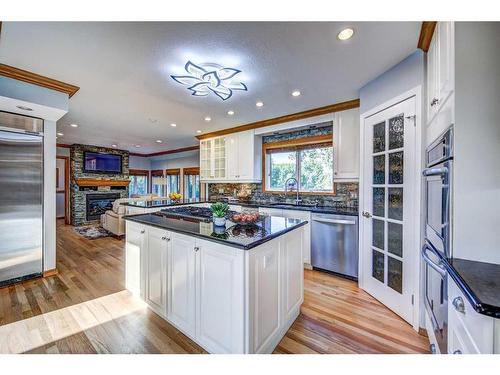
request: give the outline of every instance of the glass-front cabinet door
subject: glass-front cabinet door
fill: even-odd
[[[213,139],[208,139],[200,141],[200,175],[202,180],[209,180],[212,176],[212,149]]]
[[[225,179],[227,174],[227,162],[226,137],[219,137],[217,138],[202,140],[200,143],[200,175],[202,181],[220,181]]]

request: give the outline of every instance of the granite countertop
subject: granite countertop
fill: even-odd
[[[475,261],[453,258],[455,259],[447,259],[445,263],[448,273],[464,294],[476,312],[500,319],[500,265]]]
[[[307,224],[307,221],[296,219],[273,216],[261,216],[259,220],[253,225],[240,225],[227,220],[225,227],[220,227],[214,226],[211,219],[181,218],[175,215],[169,215],[157,213],[152,213],[148,214],[143,214],[127,216],[124,219],[131,221],[201,238],[246,250],[253,248],[288,232]]]
[[[320,213],[344,215],[354,216],[358,216],[358,208],[354,207],[315,206],[313,205],[298,205],[282,203],[268,202],[228,202],[229,204],[243,207],[256,208],[260,207],[281,209],[292,210],[307,211],[315,213]],[[167,199],[163,200],[123,202],[122,205],[143,208],[153,208],[164,207],[202,203],[214,203],[217,201],[203,200],[198,200],[194,199],[190,200],[182,200],[177,202]]]

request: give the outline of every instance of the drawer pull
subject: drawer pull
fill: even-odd
[[[462,354],[462,351],[458,349],[454,351],[453,354]]]
[[[194,247],[194,251],[197,252],[201,249],[198,247]]]
[[[459,296],[454,298],[452,303],[456,311],[465,314],[465,307],[463,299]]]
[[[145,230],[143,229],[139,232],[142,234],[146,233],[145,232]]]

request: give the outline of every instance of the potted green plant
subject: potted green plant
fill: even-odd
[[[226,219],[226,215],[229,209],[229,208],[228,204],[220,202],[218,202],[211,205],[210,208],[212,212],[213,218],[213,223],[217,226],[225,226]]]

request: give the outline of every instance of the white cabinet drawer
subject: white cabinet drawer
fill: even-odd
[[[494,319],[481,314],[477,313],[453,280],[449,277],[448,282],[448,314],[450,334],[449,335],[449,352],[453,354],[454,348],[454,344],[458,346],[462,345],[465,353],[476,353],[487,354],[493,352],[494,329]],[[453,332],[456,331],[456,342],[453,342]]]
[[[263,207],[259,207],[259,213],[272,216],[283,216],[283,210],[281,209],[269,208]]]

